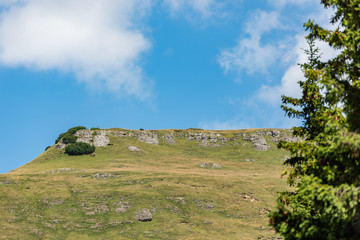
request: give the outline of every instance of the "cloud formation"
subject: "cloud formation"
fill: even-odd
[[[100,1],[72,0],[64,0],[60,1],[54,0],[1,0],[0,5],[6,6],[0,14],[0,64],[7,67],[25,67],[32,70],[59,70],[74,74],[78,80],[93,88],[109,90],[121,95],[133,95],[143,99],[150,95],[148,84],[145,80],[140,62],[142,54],[151,48],[151,44],[141,29],[141,19],[146,16],[151,7],[151,2],[147,0],[104,0]]]
[[[262,34],[281,27],[282,26],[279,20],[279,14],[276,12],[268,12],[260,10],[256,10],[252,15],[248,22],[246,24],[245,33],[249,35],[249,38],[240,39],[235,47],[222,50],[218,58],[218,62],[225,72],[232,71],[238,72],[239,74],[244,71],[248,74],[252,74],[255,72],[266,72],[268,67],[272,65],[276,60],[277,53],[278,51],[276,47],[270,44],[262,45],[261,40]]]
[[[307,56],[304,51],[304,49],[308,49],[308,44],[305,38],[306,34],[304,33],[300,33],[293,38],[293,41],[297,43],[293,47],[289,49],[288,53],[283,56],[283,61],[290,63],[288,67],[285,71],[282,78],[280,84],[271,86],[267,85],[262,85],[257,92],[253,98],[264,103],[275,105],[279,105],[281,100],[281,95],[284,95],[294,97],[301,97],[301,89],[299,85],[298,86],[298,81],[302,81],[305,80],[304,74],[298,64],[307,63]],[[315,43],[319,49],[321,54],[321,60],[326,61],[336,56],[339,53],[332,48],[326,43],[317,41]],[[328,29],[334,29],[333,25],[329,24],[329,20],[331,16],[332,12],[325,11],[324,12],[322,8],[318,13],[316,20],[322,26]]]

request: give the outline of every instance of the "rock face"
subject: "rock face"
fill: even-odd
[[[78,131],[74,134],[78,137],[77,142],[82,142],[86,143],[91,144],[93,136],[92,135],[92,131],[87,129],[83,129]]]
[[[243,136],[243,140],[252,142],[254,146],[254,149],[261,150],[266,150],[270,148],[270,147],[267,143],[263,135],[264,135],[263,132],[259,132],[254,133],[249,136],[245,134]]]
[[[146,131],[142,131],[137,137],[138,140],[145,143],[154,145],[158,145],[159,143],[158,137],[156,133]]]
[[[135,219],[138,221],[144,222],[148,221],[151,221],[152,219],[152,215],[149,209],[144,209],[137,211],[135,214]]]
[[[83,129],[76,132],[75,135],[76,136],[78,137],[77,142],[82,142],[90,144],[95,146],[96,147],[103,147],[107,146],[110,142],[109,138],[106,136],[106,132],[102,130],[92,131],[87,129]]]
[[[227,143],[229,139],[224,137],[219,133],[214,134],[216,133],[210,132],[212,133],[193,133],[185,134],[185,138],[189,141],[193,141],[194,140],[200,143],[199,144],[199,145],[205,147],[218,147],[222,145],[220,144],[224,144]]]
[[[171,132],[170,134],[166,134],[163,136],[162,137],[165,143],[172,144],[176,144],[176,142],[174,138],[174,136]]]
[[[93,145],[96,147],[103,147],[107,146],[110,142],[109,138],[105,135],[95,135],[93,141]]]

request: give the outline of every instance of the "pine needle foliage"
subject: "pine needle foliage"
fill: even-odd
[[[306,80],[299,83],[302,90],[302,98],[293,98],[284,96],[282,108],[289,117],[303,119],[302,125],[293,129],[294,135],[302,137],[303,141],[293,143],[285,142],[280,142],[279,147],[290,151],[292,157],[285,162],[289,167],[283,172],[288,175],[289,184],[295,187],[295,192],[284,192],[279,195],[277,209],[270,213],[270,224],[286,239],[360,239],[360,137],[359,133],[360,127],[360,0],[324,0],[320,3],[326,8],[331,8],[335,11],[330,22],[335,26],[335,30],[328,30],[311,21],[303,25],[309,33],[307,37],[309,48],[306,52],[308,56],[308,62],[301,65]],[[335,57],[327,61],[321,61],[319,50],[315,46],[315,41],[322,41],[327,43],[338,53]]]
[[[95,151],[95,147],[87,143],[81,142],[76,142],[78,143],[73,143],[66,146],[65,151],[66,154],[71,155],[79,155],[90,154],[94,152]]]

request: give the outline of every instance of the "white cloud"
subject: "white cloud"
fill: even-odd
[[[104,0],[100,1],[72,0],[23,0],[20,5],[14,0],[4,0],[0,2],[9,6],[0,13],[0,64],[9,67],[15,67],[24,66],[33,70],[59,70],[75,74],[79,81],[97,89],[101,88],[116,92],[121,95],[128,94],[143,98],[149,95],[148,84],[144,79],[141,66],[139,62],[142,54],[151,48],[151,44],[142,31],[140,21],[152,7],[149,0]]]
[[[268,67],[272,65],[277,60],[278,50],[275,46],[269,44],[261,45],[261,35],[274,29],[282,28],[282,26],[279,20],[279,14],[276,12],[271,12],[269,13],[258,9],[252,16],[246,24],[245,33],[249,34],[251,37],[239,40],[237,45],[232,48],[222,50],[218,58],[218,62],[225,72],[234,71],[240,73],[245,70],[249,75],[259,71],[265,73]]]
[[[306,34],[302,33],[294,37],[293,40],[297,43],[293,48],[288,51],[288,53],[283,56],[283,60],[290,63],[289,67],[286,69],[279,85],[271,86],[266,85],[262,85],[257,92],[254,97],[254,99],[268,104],[279,105],[281,99],[281,95],[284,95],[294,97],[301,97],[301,89],[297,82],[300,81],[305,80],[304,74],[298,64],[305,63],[307,62],[307,56],[304,51],[304,49],[308,49],[308,45],[305,38]],[[314,44],[319,48],[321,55],[321,60],[326,61],[334,57],[338,54],[338,51],[334,51],[327,43],[318,41]],[[321,25],[328,29],[334,29],[334,26],[328,23],[332,12],[326,11],[321,10],[318,14],[316,18],[317,22]]]

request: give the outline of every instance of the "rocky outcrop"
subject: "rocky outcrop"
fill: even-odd
[[[263,132],[259,132],[259,131],[250,135],[244,134],[243,135],[242,139],[246,141],[249,141],[253,143],[254,147],[254,149],[261,150],[266,150],[270,148],[269,144],[268,146],[266,141],[267,140],[265,140]]]
[[[142,131],[137,135],[137,139],[142,142],[149,144],[156,145],[160,144],[159,143],[158,137],[156,133],[148,131]]]
[[[86,129],[82,129],[84,130],[80,130],[75,133],[75,136],[77,136],[77,142],[82,142],[90,144],[95,146],[96,147],[103,147],[107,146],[110,142],[109,138],[106,135],[106,131],[102,130],[96,130],[94,131]]]
[[[205,147],[214,147],[221,146],[221,144],[223,144],[227,143],[229,139],[224,137],[219,133],[214,134],[216,133],[210,132],[212,133],[189,133],[184,135],[184,136],[188,141],[192,141],[194,140],[200,143],[199,144],[199,145]]]
[[[162,136],[164,142],[170,144],[176,144],[176,142],[174,138],[174,134],[172,133],[168,134],[166,134]]]
[[[82,142],[90,144],[92,144],[93,136],[93,132],[91,130],[85,129],[81,129],[83,130],[78,130],[74,135],[78,137],[77,140],[77,142]]]
[[[57,149],[62,149],[66,147],[66,144],[63,143],[62,140],[60,141],[59,142],[56,146]]]
[[[236,144],[239,144],[236,139],[241,139],[245,141],[251,142],[256,150],[266,151],[270,148],[267,139],[273,142],[277,142],[281,140],[292,142],[300,140],[299,138],[292,137],[292,134],[290,130],[259,130],[248,133],[236,133],[232,136],[225,136],[221,133],[212,131],[196,132],[190,132],[187,130],[174,130],[168,133],[164,134],[160,132],[147,130],[135,130],[113,129],[106,130],[97,131],[98,135],[107,137],[107,135],[122,137],[132,137],[147,144],[158,145],[160,140],[166,144],[176,144],[176,139],[185,139],[189,141],[194,141],[198,142],[199,146],[206,147],[220,147],[232,141]],[[81,130],[84,131],[82,138],[86,138],[90,134],[85,132],[90,130]],[[105,145],[106,143],[101,144]],[[133,149],[134,151],[138,150]]]
[[[95,137],[94,135],[93,141],[93,145],[96,147],[103,147],[107,146],[110,142],[109,138],[105,135],[96,135]]]

